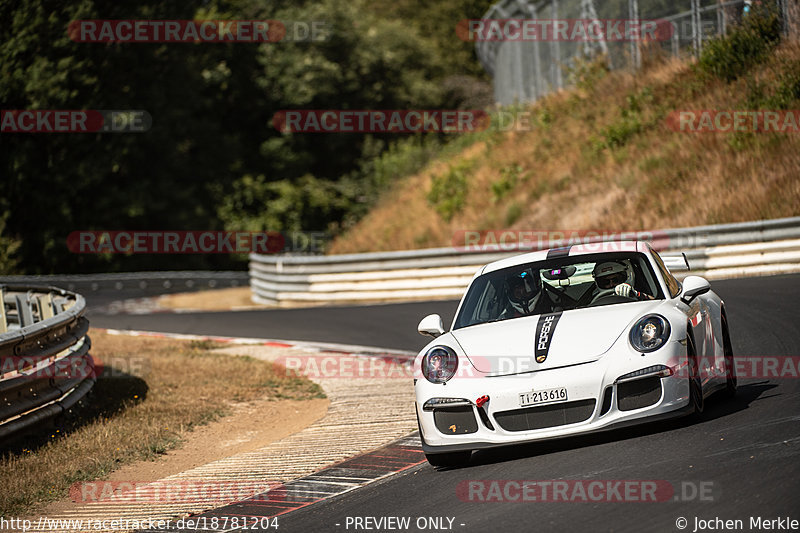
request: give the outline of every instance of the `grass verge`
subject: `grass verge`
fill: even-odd
[[[247,357],[237,357],[209,352],[213,344],[149,338],[112,336],[99,331],[91,331],[93,356],[105,367],[86,405],[49,429],[4,445],[0,462],[0,516],[19,516],[43,504],[66,497],[71,483],[101,478],[121,466],[136,461],[151,460],[178,446],[194,428],[228,414],[234,404],[267,398],[306,400],[325,397],[321,387],[307,379],[290,376],[280,366]]]
[[[252,294],[251,287],[239,287],[163,295],[158,298],[158,305],[163,308],[174,309],[206,310],[211,311],[260,307],[265,308],[270,306],[255,304],[251,298]]]

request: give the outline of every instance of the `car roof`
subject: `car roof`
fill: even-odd
[[[479,275],[519,265],[567,256],[572,257],[599,253],[622,252],[635,252],[646,253],[648,249],[647,244],[641,241],[607,241],[603,242],[581,244],[526,253],[503,259],[488,264],[477,273]]]

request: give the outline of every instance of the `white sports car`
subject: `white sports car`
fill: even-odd
[[[689,276],[679,283],[660,256],[646,243],[625,241],[580,245],[525,254],[491,263],[477,271],[460,303],[450,331],[445,332],[440,315],[429,315],[419,323],[419,333],[435,337],[415,359],[416,408],[423,447],[429,462],[435,466],[454,466],[468,461],[472,450],[581,434],[678,415],[702,412],[705,398],[719,389],[733,396],[737,384],[724,304],[703,277]],[[684,256],[669,259],[668,264],[689,269]]]

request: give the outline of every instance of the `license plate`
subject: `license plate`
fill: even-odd
[[[519,394],[519,400],[521,408],[522,407],[568,401],[567,390],[564,386],[560,388],[554,388],[537,391],[531,391]]]

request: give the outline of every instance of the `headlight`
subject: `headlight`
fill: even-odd
[[[663,317],[659,315],[648,315],[639,320],[631,329],[629,338],[632,346],[638,351],[646,353],[654,351],[662,347],[667,341],[670,335],[670,326],[668,321]]]
[[[422,375],[429,381],[433,383],[445,383],[454,376],[458,365],[458,359],[456,354],[451,348],[444,346],[435,346],[426,353],[422,360]]]

